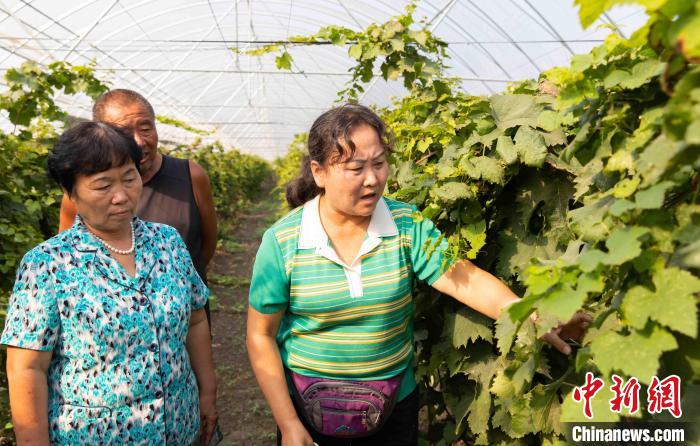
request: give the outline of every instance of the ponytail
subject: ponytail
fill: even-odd
[[[286,200],[290,208],[293,209],[304,204],[322,192],[322,189],[317,186],[313,177],[310,166],[310,156],[306,156],[302,159],[301,170],[301,175],[289,183],[286,188]]]

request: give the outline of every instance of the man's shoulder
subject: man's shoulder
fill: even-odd
[[[190,169],[190,160],[186,158],[179,158],[175,156],[169,155],[163,155],[163,164],[168,166],[167,172],[171,174],[177,174],[178,176],[182,176],[187,175],[187,173]]]
[[[180,182],[186,182],[190,181],[190,173],[189,164],[187,159],[175,157],[171,155],[163,154],[161,166],[151,180],[144,184],[145,187],[154,187],[154,184],[158,182],[162,182],[162,179],[174,180]],[[156,181],[157,177],[161,181]]]
[[[162,154],[163,159],[164,163],[177,165],[181,166],[185,166],[188,165],[190,160],[187,158],[183,158],[179,157],[169,154]]]
[[[196,161],[190,159],[185,161],[187,161],[190,174],[192,181],[196,186],[204,181],[208,181],[208,176],[204,168],[199,165]]]
[[[172,165],[175,169],[168,169],[168,173],[172,176],[182,179],[181,177],[190,177],[194,187],[198,187],[204,181],[208,181],[208,176],[205,170],[195,160],[187,158],[180,158],[175,156],[163,154],[163,158],[167,158],[167,163]]]

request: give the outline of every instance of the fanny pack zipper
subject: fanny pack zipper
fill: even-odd
[[[331,383],[321,381],[316,383],[312,384],[305,390],[301,396],[305,399],[307,399],[309,394],[321,388],[335,389],[340,388],[347,387],[357,389],[363,393],[367,393],[373,396],[382,401],[383,404],[386,404],[389,400],[389,398],[381,392],[375,389],[371,388],[367,386],[344,383],[341,384]]]

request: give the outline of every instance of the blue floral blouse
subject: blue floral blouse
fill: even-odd
[[[134,219],[136,276],[132,278],[78,219],[71,228],[39,245],[26,254],[19,268],[0,343],[28,349],[53,352],[48,372],[48,404],[49,432],[52,444],[112,444],[187,445],[197,438],[200,421],[197,383],[185,348],[191,312],[203,307],[208,297],[208,290],[196,272],[184,243],[173,227]]]

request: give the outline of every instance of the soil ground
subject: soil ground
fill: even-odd
[[[269,193],[263,193],[263,199],[249,208],[243,211],[230,231],[224,246],[218,249],[209,267],[209,286],[214,297],[211,301],[212,313],[213,350],[219,382],[217,399],[220,425],[224,438],[220,446],[263,446],[276,444],[276,426],[268,406],[256,381],[250,366],[245,345],[245,334],[248,287],[254,260],[263,232],[274,222],[278,203]]]

